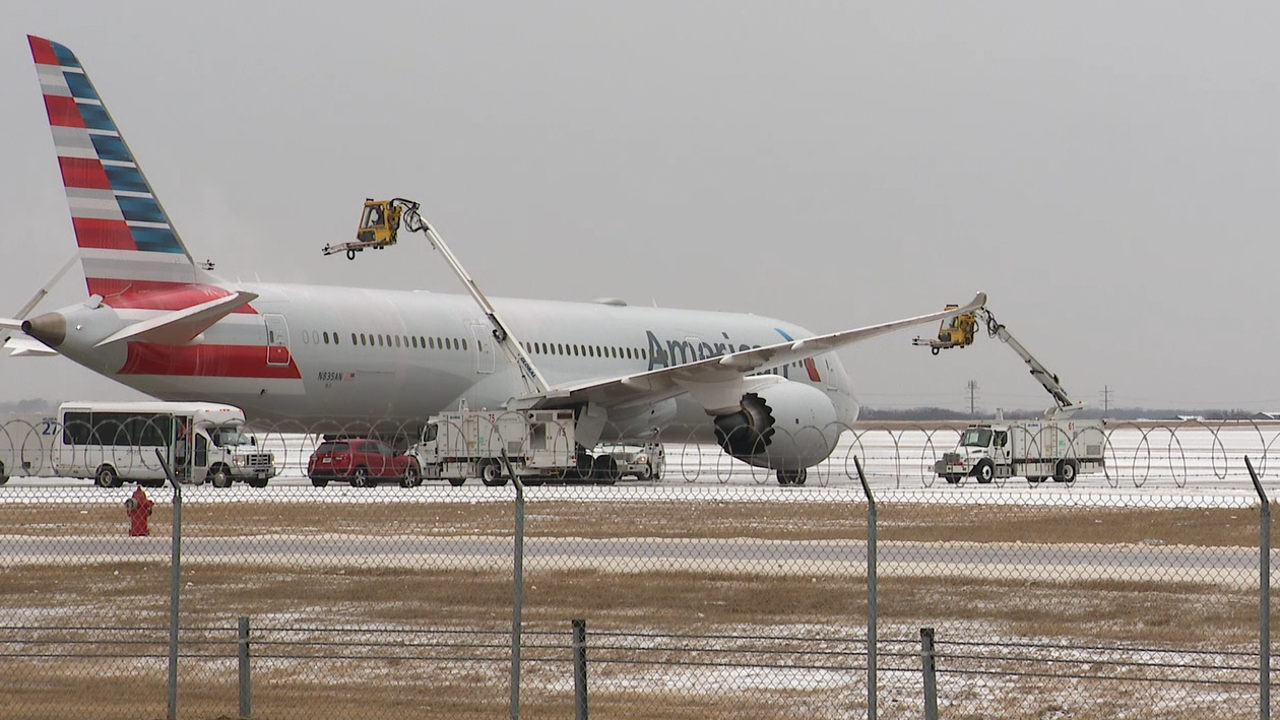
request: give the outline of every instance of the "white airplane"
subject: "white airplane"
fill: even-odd
[[[834,350],[854,342],[966,312],[985,303],[983,293],[962,308],[821,336],[791,323],[754,315],[623,306],[619,303],[577,303],[495,298],[491,302],[550,390],[529,393],[516,363],[496,351],[491,324],[471,296],[322,286],[230,282],[196,265],[76,56],[62,44],[29,36],[65,187],[89,296],[83,303],[22,321],[5,319],[0,326],[24,332],[9,341],[16,354],[60,354],[111,379],[163,400],[212,401],[234,404],[259,423],[295,422],[298,430],[329,432],[360,424],[409,435],[430,415],[465,404],[470,408],[573,408],[578,414],[578,439],[588,449],[601,439],[714,436],[727,453],[755,466],[774,469],[783,484],[804,483],[806,469],[829,457],[841,432],[853,425],[859,411],[850,380]]]

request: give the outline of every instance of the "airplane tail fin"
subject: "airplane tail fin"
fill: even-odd
[[[28,36],[49,120],[89,293],[109,297],[125,293],[167,290],[202,282],[205,278],[186,249],[81,64],[67,47],[43,38]]]

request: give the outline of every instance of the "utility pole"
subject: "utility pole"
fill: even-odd
[[[975,403],[976,399],[976,393],[978,389],[978,383],[974,380],[969,380],[966,386],[969,392],[970,406],[970,414],[971,418],[976,417]]]
[[[1109,408],[1109,399],[1111,392],[1108,385],[1104,385],[1104,390],[1103,388],[1102,394],[1104,410],[1104,416],[1108,414]]]

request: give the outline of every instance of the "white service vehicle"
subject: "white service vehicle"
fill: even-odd
[[[48,413],[11,413],[0,415],[0,485],[6,484],[11,476],[52,476],[52,448],[58,430],[56,418]]]
[[[972,475],[979,483],[990,483],[994,478],[1026,477],[1030,483],[1039,483],[1050,477],[1059,482],[1074,482],[1078,474],[1100,472],[1105,466],[1104,453],[1105,439],[1101,420],[1052,419],[1004,422],[998,418],[996,422],[971,425],[963,431],[955,451],[946,453],[934,465],[934,472],[952,484]]]
[[[665,450],[661,443],[654,442],[643,444],[607,444],[597,448],[601,453],[612,458],[616,465],[616,473],[618,478],[633,476],[640,481],[660,480],[665,470]]]
[[[265,487],[269,479],[277,474],[273,453],[258,451],[256,438],[243,432],[245,417],[243,411],[230,405],[196,402],[67,402],[59,408],[52,463],[58,476],[94,479],[103,488],[119,487],[127,480],[149,487],[161,487],[167,478],[156,453],[159,449],[181,483],[199,484],[209,480],[215,487],[224,488],[239,480],[255,487]]]
[[[469,478],[478,477],[485,485],[498,486],[508,481],[503,463],[504,450],[514,472],[522,478],[557,478],[578,476],[580,456],[576,452],[575,418],[572,410],[496,411],[477,411],[461,410],[431,417],[423,431],[421,440],[407,452],[418,461],[424,479],[446,479],[458,487]]]

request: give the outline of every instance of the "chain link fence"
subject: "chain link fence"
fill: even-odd
[[[1064,484],[999,478],[990,484],[938,482],[930,468],[957,440],[955,428],[887,427],[851,432],[803,486],[786,485],[694,438],[666,440],[664,470],[657,479],[517,487],[443,483],[312,486],[305,473],[319,433],[258,431],[255,446],[273,453],[279,473],[265,487],[194,485],[148,489],[154,503],[146,536],[132,536],[126,501],[136,489],[16,471],[0,493],[3,533],[0,640],[1,703],[7,717],[496,717],[672,717],[919,717],[934,704],[940,717],[1266,717],[1269,703],[1269,588],[1263,504],[1242,461],[1248,454],[1258,468],[1263,492],[1276,493],[1266,471],[1274,431],[1252,424],[1121,427],[1108,430],[1106,472]],[[11,468],[40,468],[28,438],[43,436],[38,422],[23,431],[1,426],[0,457],[19,456]],[[921,628],[932,629],[932,647],[922,651]]]

